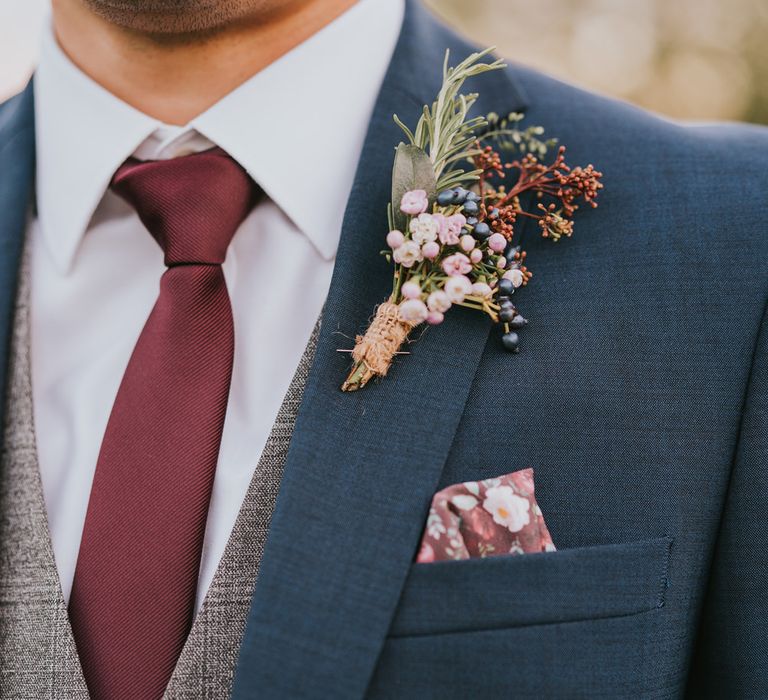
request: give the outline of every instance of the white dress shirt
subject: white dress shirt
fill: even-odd
[[[54,553],[65,599],[69,598],[97,458],[111,408],[134,345],[156,300],[164,267],[162,251],[127,204],[106,189],[114,171],[129,156],[160,160],[218,145],[240,163],[268,195],[242,223],[230,247],[223,268],[233,308],[236,340],[232,384],[206,531],[197,597],[198,609],[212,579],[279,408],[327,296],[345,207],[374,102],[396,43],[404,11],[403,0],[361,0],[331,24],[257,74],[184,127],[170,127],[130,107],[84,75],[63,53],[48,30],[34,84],[37,152],[37,216],[30,221],[29,237],[32,257],[31,338],[34,415],[41,474]]]

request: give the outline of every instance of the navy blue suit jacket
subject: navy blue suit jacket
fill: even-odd
[[[506,354],[486,318],[456,309],[444,325],[430,329],[384,381],[351,395],[338,390],[349,360],[335,350],[364,327],[373,307],[387,296],[392,273],[381,255],[393,149],[400,139],[393,112],[411,124],[437,91],[445,48],[459,61],[472,47],[409,1],[403,31],[375,109],[349,203],[317,353],[295,430],[238,664],[234,698],[293,698],[662,697],[767,698],[768,694],[768,522],[768,326],[765,317],[768,288],[768,129],[738,125],[684,127],[518,67],[476,78],[482,112],[519,110],[569,146],[569,163],[594,163],[605,175],[600,209],[581,212],[574,239],[554,245],[540,239],[533,227],[523,233],[535,279],[517,300],[531,320],[520,356]],[[507,473],[528,466],[535,467],[537,495],[559,552],[423,565],[412,564],[432,494],[444,485]],[[30,89],[0,107],[0,366],[5,367],[24,224],[34,192],[34,129]]]

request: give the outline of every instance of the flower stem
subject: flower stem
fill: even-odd
[[[341,387],[342,391],[349,392],[355,391],[362,388],[376,375],[367,364],[364,360],[355,363],[347,378]]]

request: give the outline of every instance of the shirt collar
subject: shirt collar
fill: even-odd
[[[398,36],[404,12],[404,0],[360,0],[350,10],[234,90],[184,127],[169,127],[131,107],[90,79],[65,56],[49,29],[44,36],[40,62],[34,82],[37,150],[37,210],[43,238],[61,272],[71,270],[81,241],[117,167],[132,153],[142,157],[168,157],[168,144],[185,144],[195,151],[213,142],[233,156],[304,234],[326,260],[335,257],[345,208],[370,116]]]

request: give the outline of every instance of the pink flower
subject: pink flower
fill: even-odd
[[[422,213],[411,220],[409,227],[411,234],[411,238],[420,245],[437,240],[438,234],[438,222],[434,220],[433,215],[426,213]]]
[[[407,299],[419,299],[421,295],[421,290],[420,285],[412,281],[408,281],[402,285],[401,291],[403,296]]]
[[[439,232],[440,240],[444,245],[457,245],[459,241],[459,237],[466,223],[466,219],[463,214],[458,214],[458,213],[445,218],[446,223],[445,230]]]
[[[468,253],[475,248],[476,242],[474,238],[470,234],[466,234],[461,236],[460,241],[460,246],[464,251]]]
[[[506,238],[502,234],[498,233],[493,233],[488,240],[488,244],[489,248],[495,252],[503,252],[505,248],[507,243]]]
[[[428,206],[428,200],[426,191],[418,189],[405,192],[401,199],[400,205],[400,209],[403,213],[414,216],[420,214],[426,210]]]
[[[386,241],[388,246],[393,250],[397,248],[402,245],[405,240],[404,234],[398,230],[392,230],[387,234]]]
[[[442,263],[442,267],[445,273],[449,275],[464,275],[469,273],[472,268],[472,264],[469,258],[462,253],[455,253],[445,259]]]
[[[519,269],[511,269],[504,273],[503,278],[510,280],[515,288],[520,287],[523,283],[524,279],[523,274]]]
[[[474,248],[470,254],[470,260],[474,263],[478,263],[482,260],[483,256],[482,251],[478,248]]]
[[[441,241],[448,227],[448,223],[447,219],[444,215],[439,213],[436,213],[432,215],[434,220],[438,226],[438,236]]]
[[[471,291],[472,287],[472,283],[466,276],[460,275],[453,275],[445,282],[444,291],[452,303],[459,303],[463,302],[465,298]]]
[[[494,522],[507,528],[512,532],[517,532],[530,523],[530,504],[528,500],[516,494],[510,486],[500,486],[487,489],[483,508],[493,516]]]
[[[413,325],[416,325],[426,320],[429,312],[426,305],[421,300],[415,299],[408,299],[400,303],[399,308],[399,317],[403,320]]]
[[[422,247],[422,253],[424,258],[429,260],[433,260],[439,255],[440,251],[440,246],[436,241],[432,241],[425,243]]]
[[[484,297],[489,297],[492,293],[492,289],[488,284],[480,282],[472,284],[472,294],[477,296]]]
[[[444,318],[444,314],[440,312],[434,311],[430,311],[427,316],[426,322],[431,325],[437,325],[443,322]]]
[[[441,290],[434,291],[428,296],[427,301],[428,308],[432,311],[443,313],[449,309],[451,305],[451,300],[445,292]]]
[[[406,240],[403,244],[396,248],[393,254],[393,258],[395,262],[402,265],[407,268],[412,267],[416,262],[420,262],[423,258],[420,246],[416,243],[412,241]]]

